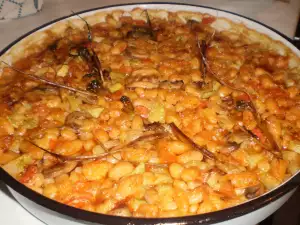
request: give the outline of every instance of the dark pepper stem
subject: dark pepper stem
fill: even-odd
[[[203,155],[207,158],[215,160],[216,158],[214,154],[205,148],[198,145],[190,138],[185,134],[173,123],[170,124],[173,133],[178,139],[184,142],[189,144],[195,148],[196,149],[203,153]]]
[[[120,99],[120,100],[123,104],[124,106],[123,110],[128,113],[132,113],[134,112],[134,108],[132,103],[129,97],[125,96],[122,96]]]
[[[97,97],[97,95],[83,90],[78,89],[64,85],[57,83],[41,77],[31,74],[26,73],[14,67],[3,61],[0,61],[9,67],[17,72],[21,73],[21,74],[25,75],[31,79],[39,81],[55,87],[66,89],[70,91],[80,93],[80,94],[92,96]]]
[[[150,28],[151,34],[151,38],[152,36],[153,40],[155,40],[155,36],[153,30],[152,25],[148,12],[147,8],[146,10],[143,11],[146,13],[147,22]]]
[[[266,125],[266,122],[261,120],[261,119],[253,102],[252,96],[245,90],[234,86],[221,79],[211,70],[207,61],[205,57],[203,55],[202,60],[205,65],[206,65],[206,69],[212,77],[213,78],[218,82],[223,85],[233,90],[241,92],[245,94],[249,97],[250,101],[248,104],[248,105],[252,110],[253,114],[254,112],[255,119],[257,122],[258,126],[262,131],[268,140],[270,147],[276,151],[279,151],[279,147],[274,139],[272,135],[269,131]],[[200,44],[198,39],[198,46],[200,49]]]
[[[89,53],[90,57],[91,55],[91,60],[93,65],[91,66],[94,67],[89,69],[94,70],[92,69],[96,70],[96,72],[101,81],[101,84],[103,84],[104,80],[104,74],[103,76],[102,66],[100,61],[97,55],[91,45],[89,49],[88,47]],[[88,30],[88,40],[91,44],[92,42],[92,34],[90,26],[87,21],[78,14],[72,11],[72,13],[76,15],[85,22],[86,25]]]
[[[91,49],[92,53],[92,58],[95,66],[96,66],[98,73],[98,77],[99,75],[102,82],[103,84],[104,80],[104,77],[102,69],[102,66],[100,61],[97,55],[93,49]]]
[[[87,27],[88,31],[88,41],[92,42],[92,34],[90,26],[86,20],[77,13],[75,13],[75,12],[71,10],[72,13],[77,16],[82,20],[84,21]]]
[[[201,44],[199,40],[198,39],[197,43],[199,50],[201,58],[200,71],[202,75],[203,80],[205,83],[207,67],[205,61],[206,63],[206,55],[207,45],[205,41],[203,40],[202,39]]]

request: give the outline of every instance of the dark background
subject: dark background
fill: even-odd
[[[278,210],[272,215],[265,220],[258,224],[261,225],[300,225],[300,190],[298,187],[298,189],[294,195]]]

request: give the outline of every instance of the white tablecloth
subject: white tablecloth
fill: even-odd
[[[172,0],[172,2],[177,2],[204,5],[239,13],[262,22],[276,29],[291,38],[294,36],[298,20],[300,5],[300,0],[290,0],[290,3],[286,3],[274,0],[180,0]],[[0,49],[2,49],[15,39],[38,26],[57,18],[71,14],[71,10],[75,11],[79,11],[102,6],[109,4],[120,4],[125,2],[121,0],[112,0],[108,1],[94,0],[44,0],[44,5],[42,11],[34,15],[6,22],[0,22]],[[3,184],[0,182],[0,225],[21,225],[25,224],[36,225],[41,225],[42,223],[33,217],[10,197],[2,191]],[[126,2],[148,2],[141,0],[127,0]],[[164,3],[168,1],[160,1]]]

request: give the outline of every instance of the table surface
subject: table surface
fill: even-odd
[[[300,0],[290,0],[290,3],[286,3],[274,0],[172,0],[172,2],[177,2],[202,5],[218,8],[238,13],[257,20],[266,24],[276,29],[292,39],[294,36],[298,20],[300,5]],[[5,21],[0,22],[0,31],[1,35],[0,40],[0,49],[2,49],[20,36],[37,27],[57,18],[71,14],[71,10],[75,11],[79,11],[102,6],[109,4],[120,4],[125,2],[121,0],[112,0],[108,3],[105,1],[89,0],[85,0],[83,5],[81,0],[44,0],[44,5],[42,11],[34,15],[22,18],[17,20]],[[43,223],[35,218],[16,202],[7,191],[3,183],[0,182],[0,201],[1,199],[0,209],[1,215],[0,220],[0,224],[11,225],[19,225],[23,224],[38,225],[42,225]],[[127,0],[126,2],[148,2],[150,1],[136,0]],[[162,2],[169,2],[167,1],[159,1]]]

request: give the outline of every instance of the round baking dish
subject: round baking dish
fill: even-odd
[[[253,225],[258,223],[280,208],[292,195],[299,185],[299,177],[298,173],[288,180],[273,190],[259,197],[234,207],[210,213],[200,215],[170,218],[145,219],[143,218],[129,218],[106,215],[94,213],[82,210],[65,205],[47,198],[31,190],[20,183],[0,168],[0,177],[3,182],[8,185],[10,190],[14,196],[28,211],[47,224],[63,224],[67,225],[78,224],[104,224],[119,225],[126,224],[130,225],[141,224],[207,224],[230,225],[236,225],[240,224],[247,225]],[[97,12],[120,9],[129,11],[137,7],[148,9],[163,9],[169,11],[177,11],[182,10],[200,12],[227,18],[237,23],[242,23],[251,29],[253,29],[283,43],[289,48],[298,56],[300,56],[300,52],[290,41],[287,37],[275,30],[263,24],[243,16],[234,13],[207,7],[194,5],[173,3],[144,3],[140,4],[127,4],[107,6],[80,12],[79,14],[85,16],[93,14]],[[38,31],[47,29],[57,22],[65,20],[72,16],[67,16],[50,22],[24,35],[12,43],[0,52],[0,56],[4,54],[17,43]]]

